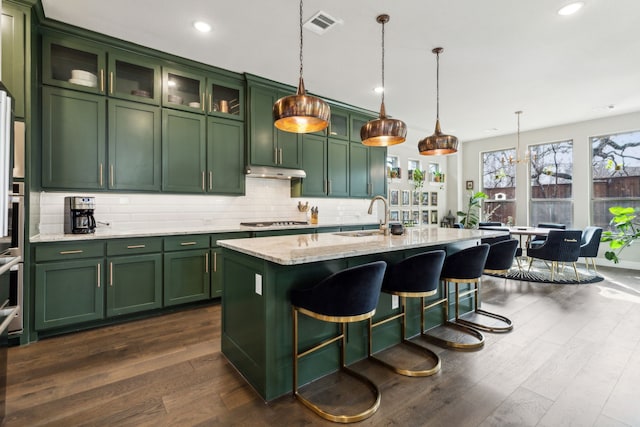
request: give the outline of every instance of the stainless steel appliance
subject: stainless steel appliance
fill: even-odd
[[[96,228],[96,223],[94,215],[95,203],[95,197],[66,196],[64,200],[64,232],[68,234],[83,234],[94,233]]]

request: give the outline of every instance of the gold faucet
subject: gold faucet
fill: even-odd
[[[368,211],[368,214],[372,214],[373,205],[376,200],[382,201],[384,205],[384,223],[380,223],[380,231],[385,235],[390,235],[389,222],[389,207],[387,199],[383,196],[377,195],[372,198]]]

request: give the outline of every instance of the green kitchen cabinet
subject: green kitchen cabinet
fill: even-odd
[[[350,135],[349,128],[350,124],[349,119],[349,113],[347,110],[331,105],[331,116],[328,131],[328,136],[332,138],[339,139],[349,140]]]
[[[192,113],[168,109],[163,109],[162,120],[162,150],[163,156],[162,187],[164,191],[187,193],[205,193],[206,145],[206,120],[204,116]]]
[[[108,188],[116,190],[138,190],[161,191],[161,152],[162,148],[161,129],[161,112],[160,107],[115,99],[108,101],[109,121],[108,155],[109,159],[108,182]]]
[[[361,144],[361,143],[349,143],[349,180],[350,184],[349,188],[351,197],[369,197],[370,193],[369,180],[369,147]]]
[[[160,62],[144,55],[136,54],[60,33],[44,33],[43,46],[42,80],[44,84],[134,101],[158,105],[160,104],[161,85]]]
[[[375,117],[362,115],[363,114],[352,113],[349,118],[350,120],[350,140],[353,142],[361,142],[360,133],[361,128],[370,120],[375,119]]]
[[[250,165],[277,166],[287,168],[300,168],[302,164],[302,152],[301,137],[297,134],[278,130],[273,123],[272,109],[275,102],[280,98],[291,94],[281,90],[258,85],[249,86],[250,113],[249,124]]]
[[[331,197],[349,197],[349,170],[350,164],[349,160],[350,142],[337,139],[328,138],[327,143],[327,177],[328,181],[327,190],[327,195]]]
[[[66,242],[40,245],[35,247],[33,260],[35,261],[34,274],[35,330],[41,330],[52,329],[104,318],[104,287],[105,283],[104,246],[103,242]]]
[[[187,235],[185,236],[174,236],[165,238],[165,251],[163,256],[164,266],[164,305],[168,306],[208,299],[210,295],[210,258],[209,235]]]
[[[25,118],[25,97],[26,89],[25,85],[26,47],[26,39],[27,35],[25,31],[29,26],[29,10],[4,0],[2,4],[1,29],[1,48],[2,57],[1,66],[2,82],[9,90],[14,98],[14,108],[15,116],[19,118]]]
[[[98,190],[105,189],[104,169],[106,148],[105,144],[106,128],[106,98],[90,94],[50,87],[42,87],[42,184],[43,188]]]
[[[386,167],[387,149],[384,147],[369,147],[369,172],[370,192],[369,196],[374,196],[379,195],[387,197],[387,178]]]
[[[115,239],[107,241],[107,262],[108,268],[106,282],[106,314],[110,317],[158,308],[162,307],[163,302],[162,293],[163,276],[162,261],[162,238],[139,238],[137,239]]]
[[[163,89],[162,104],[166,107],[237,120],[244,120],[244,86],[241,80],[186,67],[164,67],[162,75]]]
[[[308,197],[321,197],[327,195],[327,138],[324,136],[320,136],[312,134],[305,134],[302,138],[303,167],[306,173],[306,177],[301,181],[301,195]]]
[[[108,96],[144,103],[159,105],[161,96],[161,76],[160,65],[158,61],[152,58],[115,49],[108,50]]]
[[[221,260],[223,251],[221,247],[217,247],[210,250],[211,264],[210,268],[211,274],[211,285],[210,294],[211,298],[219,297],[222,295],[223,285],[223,278],[221,272],[222,262]]]
[[[244,126],[242,122],[214,117],[209,117],[207,121],[207,191],[222,194],[232,194],[241,195],[245,193],[245,179],[244,168],[245,164],[244,149]]]

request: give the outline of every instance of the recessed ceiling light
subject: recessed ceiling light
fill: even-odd
[[[574,14],[584,6],[584,2],[580,1],[568,4],[559,9],[557,13],[560,15],[566,16]]]
[[[378,94],[382,93],[383,91],[384,93],[384,88],[380,86],[379,86],[375,88],[374,87],[374,92]]]
[[[197,21],[193,23],[193,27],[199,31],[204,33],[212,31],[211,30],[211,26],[207,23],[203,21]]]

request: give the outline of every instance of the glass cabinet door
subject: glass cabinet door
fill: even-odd
[[[47,84],[94,93],[105,94],[105,65],[106,51],[98,46],[86,43],[45,37],[43,49],[43,82]]]
[[[350,140],[354,142],[360,142],[361,140],[360,135],[360,131],[363,126],[371,119],[364,116],[355,115],[351,115],[351,127]]]
[[[328,131],[330,137],[334,138],[345,139],[349,139],[349,115],[347,111],[331,106],[331,114],[330,123]]]
[[[205,95],[204,91],[205,85],[205,78],[204,77],[190,71],[164,68],[163,73],[163,88],[162,105],[166,107],[174,108],[188,111],[205,113]]]
[[[134,58],[123,52],[113,52],[109,51],[109,96],[110,96],[158,105],[160,101],[160,66],[144,59]]]
[[[241,84],[236,84],[229,82],[224,82],[211,79],[208,79],[207,103],[206,110],[208,114],[230,118],[233,118],[242,120],[244,117],[244,89]]]

